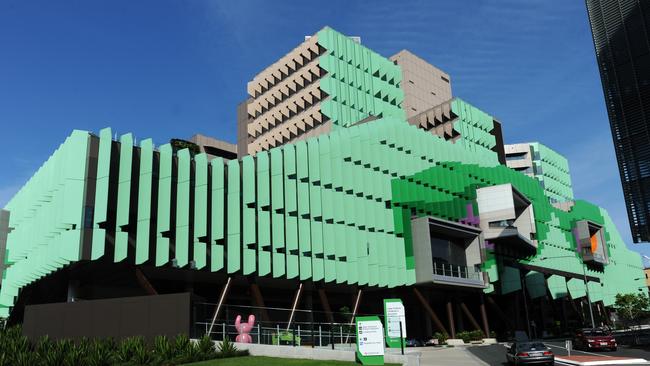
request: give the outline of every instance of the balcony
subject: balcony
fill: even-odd
[[[584,263],[598,265],[603,265],[608,263],[608,259],[603,230],[602,226],[587,220],[580,220],[575,223],[574,232],[576,239],[577,249],[581,254]]]
[[[536,230],[532,203],[522,194],[515,189],[510,183],[494,186],[477,189],[477,201],[480,220],[480,226],[483,232],[484,239],[495,244],[495,249],[525,255],[533,254],[537,249]]]
[[[484,272],[478,270],[474,267],[470,267],[450,264],[433,262],[433,283],[447,285],[453,285],[471,287],[485,288],[486,286],[484,278]]]
[[[482,263],[482,254],[481,250],[483,243],[480,229],[473,226],[432,217],[413,218],[411,222],[414,254],[416,269],[416,284],[432,284],[486,288],[485,275],[475,268]]]

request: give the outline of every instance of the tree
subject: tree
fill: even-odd
[[[650,312],[650,298],[644,294],[636,294],[631,293],[627,294],[617,294],[614,307],[618,316],[628,323],[638,323],[643,318],[647,316]]]
[[[631,293],[627,294],[617,294],[615,304],[614,306],[617,314],[628,326],[632,324],[638,325],[633,333],[634,337],[634,344],[638,344],[639,340],[638,329],[642,319],[646,318],[650,312],[650,298],[644,293],[636,294]]]

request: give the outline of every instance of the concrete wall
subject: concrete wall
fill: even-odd
[[[342,361],[355,362],[355,352],[353,347],[351,350],[346,350],[323,348],[280,346],[257,344],[234,343],[239,350],[248,350],[252,356],[258,356],[277,357],[297,359],[329,360],[334,361]],[[388,349],[384,357],[385,363],[394,363],[411,366],[419,366],[419,353],[413,353],[404,355],[389,353]]]

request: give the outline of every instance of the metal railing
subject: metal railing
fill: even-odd
[[[269,322],[257,322],[249,334],[253,343],[271,345],[302,346],[310,346],[337,349],[354,347],[356,340],[356,329],[354,324],[344,323],[323,323],[313,324],[297,323],[292,325],[290,329],[286,329],[286,323],[278,322],[274,325],[270,327]],[[209,335],[211,339],[219,341],[227,338],[233,341],[237,338],[238,332],[234,325],[223,322],[215,323],[212,331]],[[196,322],[195,326],[202,329],[204,332],[197,332],[198,336],[208,334],[210,322]]]
[[[479,281],[483,279],[482,272],[477,270],[473,267],[464,266],[438,262],[433,261],[433,274],[441,276],[459,278],[471,280],[475,280]]]
[[[248,315],[252,313],[256,317],[254,327],[249,333],[253,343],[275,345],[327,347],[332,348],[352,348],[356,341],[356,327],[353,321],[351,312],[333,312],[328,314],[324,312],[301,309],[295,309],[291,322],[289,322],[292,309],[286,308],[263,307],[229,304],[223,304],[223,307],[210,332],[210,328],[216,304],[210,303],[194,303],[194,319],[192,333],[197,338],[207,334],[214,340],[219,341],[228,338],[233,341],[237,338],[238,332],[234,325],[234,321],[237,315],[241,315],[241,321],[246,322]],[[379,314],[355,314],[359,315],[381,315]]]

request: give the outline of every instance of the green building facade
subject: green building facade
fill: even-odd
[[[0,288],[0,316],[9,316],[25,288],[75,264],[125,264],[190,273],[312,283],[387,292],[414,288],[423,284],[416,277],[421,241],[413,230],[417,218],[428,217],[439,226],[478,233],[489,216],[480,210],[480,191],[490,187],[507,187],[515,214],[517,205],[531,207],[532,231],[523,245],[500,238],[485,240],[480,233],[479,264],[474,268],[457,266],[459,278],[477,270],[480,296],[505,296],[522,290],[524,284],[529,298],[583,299],[587,292],[581,275],[586,271],[591,301],[611,307],[617,293],[637,293],[643,285],[643,268],[640,256],[627,248],[606,210],[585,201],[577,201],[561,210],[550,201],[573,200],[567,160],[540,144],[534,144],[535,167],[544,173],[543,181],[498,164],[493,117],[458,98],[449,101],[456,120],[453,127],[460,137],[450,142],[405,120],[400,67],[327,27],[317,34],[321,52],[318,63],[325,72],[318,87],[328,96],[320,102],[319,109],[334,125],[330,132],[231,160],[216,158],[166,144],[156,147],[151,139],[141,140],[137,147],[132,133],[114,140],[109,127],[97,134],[75,130],[6,205],[10,221],[0,232],[8,232]],[[520,225],[516,220],[496,222],[504,230]]]

